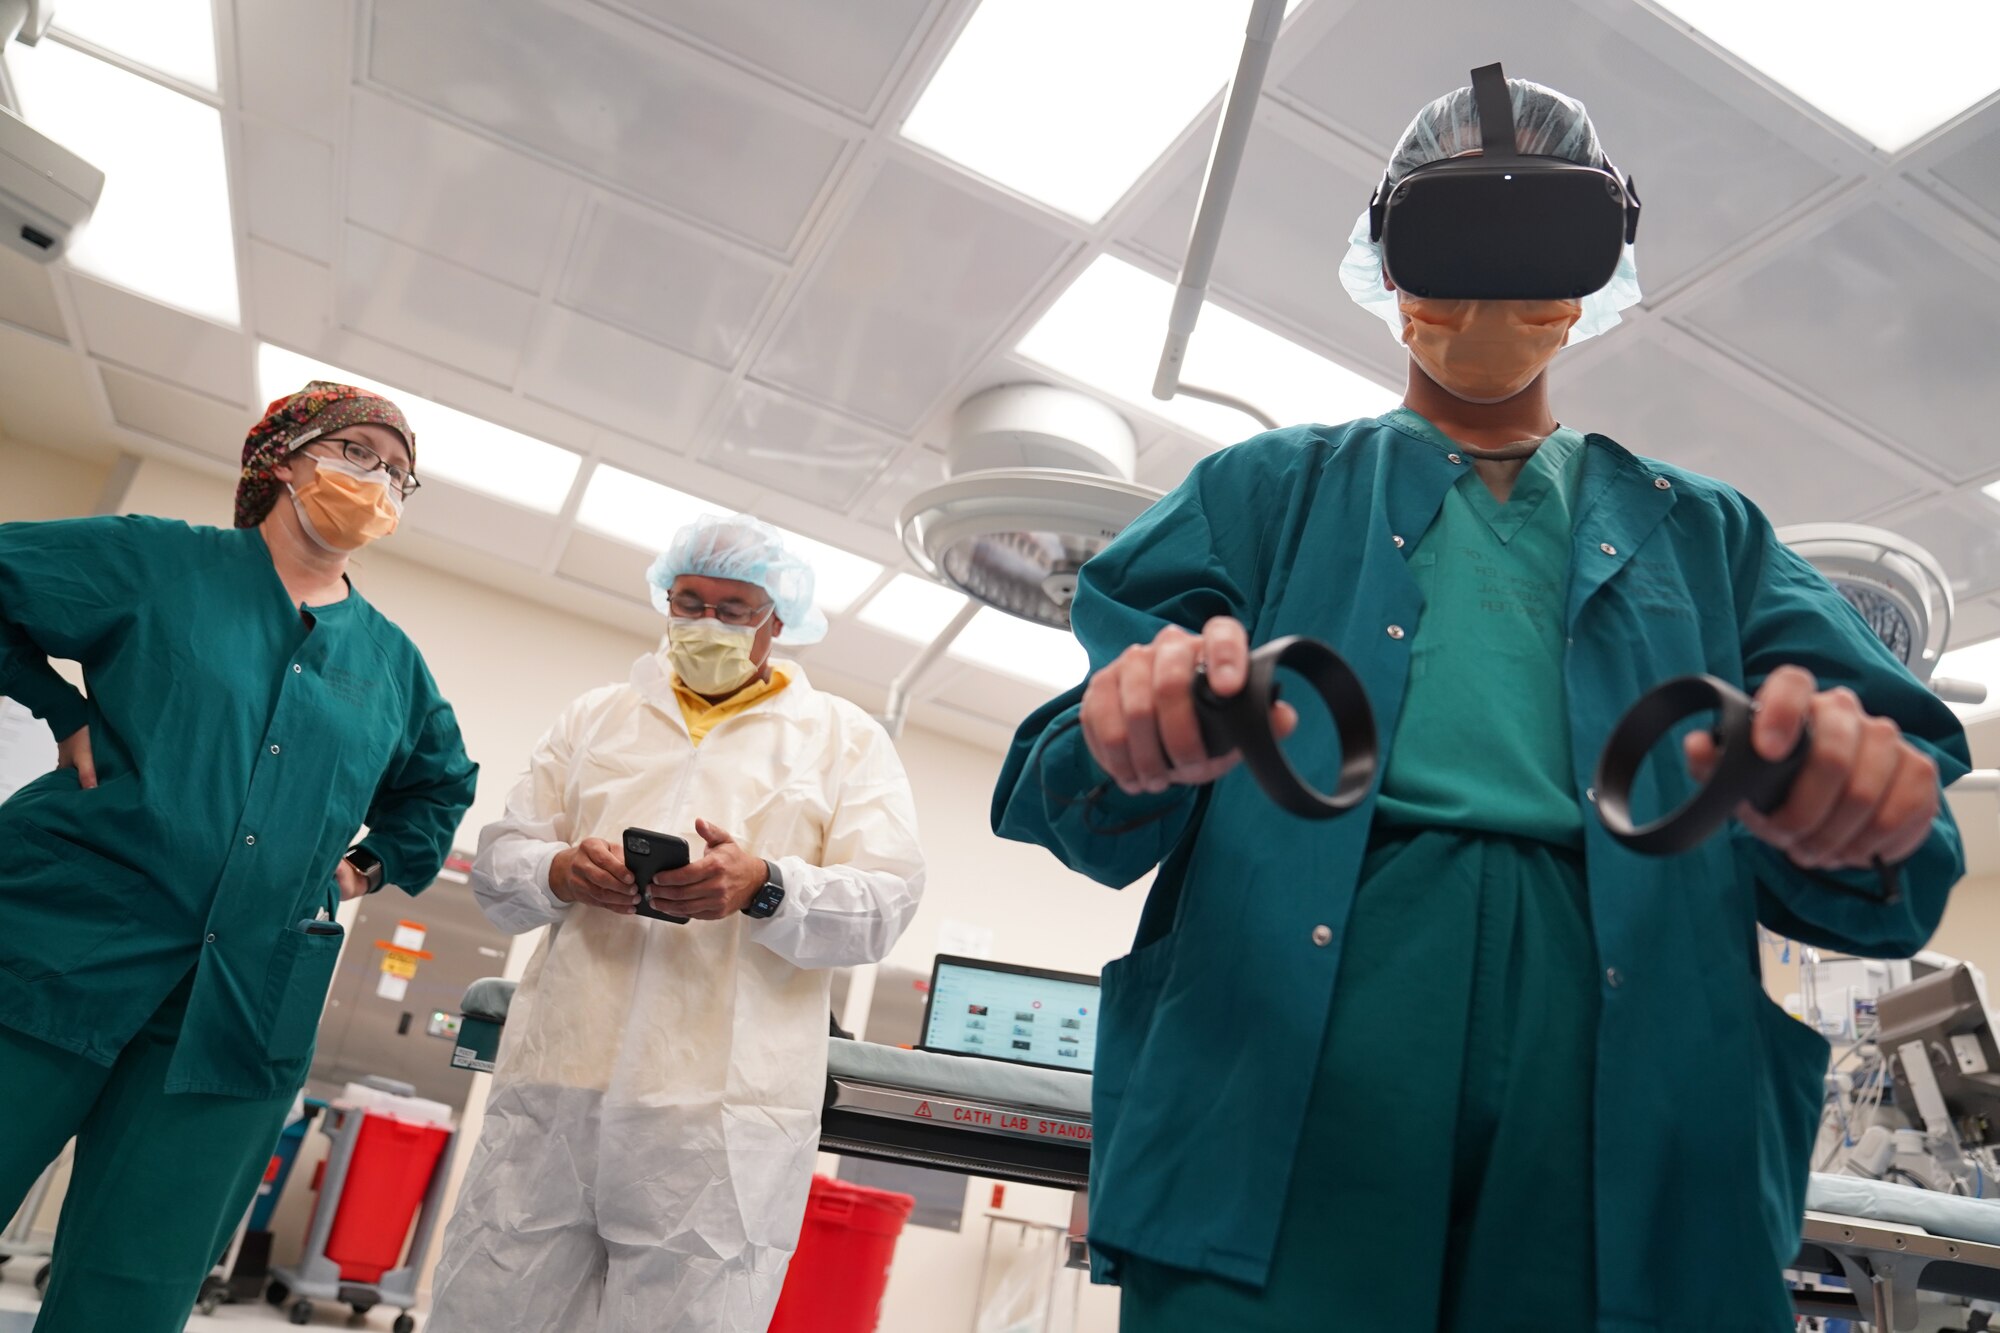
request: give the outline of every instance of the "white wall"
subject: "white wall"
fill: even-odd
[[[651,642],[396,557],[394,538],[355,564],[356,587],[415,640],[458,715],[469,753],[482,765],[478,794],[457,842],[469,849],[482,825],[496,817],[528,754],[558,710],[583,691],[623,676]],[[987,811],[1000,755],[912,726],[899,746],[915,789],[930,873],[924,906],[890,961],[925,971],[936,951],[940,922],[954,920],[991,930],[994,958],[1091,973],[1126,950],[1136,925],[1141,896],[1110,891],[1068,872],[1040,849],[1000,842],[988,832]],[[893,1274],[881,1333],[970,1329],[992,1184],[968,1182],[968,1215],[962,1234],[913,1227],[906,1233]],[[59,455],[0,444],[0,520],[90,513],[109,469]],[[149,459],[139,466],[116,509],[220,524],[229,522],[231,490],[215,478]],[[314,1133],[275,1224],[280,1260],[295,1257],[306,1224],[310,1175],[325,1140]],[[1004,1214],[1059,1223],[1068,1219],[1069,1197],[1065,1192],[1009,1185]],[[1117,1327],[1113,1292],[1086,1292],[1083,1331]],[[482,1118],[489,1079],[478,1076],[464,1118],[468,1144]],[[521,936],[508,971],[518,976],[535,938]],[[461,1151],[452,1183],[454,1193],[469,1152]]]

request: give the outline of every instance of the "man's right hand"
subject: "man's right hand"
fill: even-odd
[[[551,863],[549,874],[551,892],[562,902],[586,904],[624,915],[636,914],[639,895],[634,876],[627,870],[620,847],[603,839],[591,838],[574,847],[559,851]]]
[[[1206,751],[1192,697],[1197,664],[1205,663],[1211,688],[1222,698],[1234,697],[1246,684],[1249,657],[1248,636],[1243,626],[1232,618],[1216,618],[1197,636],[1177,626],[1164,627],[1150,645],[1135,645],[1089,680],[1079,714],[1087,746],[1098,764],[1126,794],[1161,793],[1173,785],[1200,786],[1216,781],[1240,762],[1239,752],[1211,758]],[[1273,710],[1273,728],[1281,739],[1297,726],[1296,710],[1281,702]]]

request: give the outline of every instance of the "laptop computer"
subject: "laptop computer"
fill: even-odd
[[[1086,1073],[1093,1070],[1100,996],[1098,977],[940,954],[935,961],[925,1009],[921,1050]]]

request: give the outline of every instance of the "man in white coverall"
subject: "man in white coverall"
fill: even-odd
[[[490,920],[512,933],[549,925],[511,1005],[482,1132],[437,1267],[430,1333],[725,1333],[766,1329],[798,1237],[815,1157],[825,1070],[830,968],[882,960],[915,914],[924,878],[910,787],[888,735],[857,706],[815,690],[797,665],[772,656],[773,643],[814,643],[827,627],[813,607],[813,574],[767,525],[741,517],[704,519],[681,531],[647,576],[671,626],[662,650],[639,658],[628,682],[595,689],[569,706],[542,740],[500,821],[483,830],[472,884]],[[621,835],[628,826],[688,836],[694,863],[642,887],[625,868]],[[681,925],[637,914],[642,890],[659,911],[692,919]]]

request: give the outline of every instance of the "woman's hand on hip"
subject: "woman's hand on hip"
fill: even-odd
[[[336,863],[336,879],[342,901],[348,901],[365,895],[368,890],[367,880],[344,857]]]
[[[88,729],[86,725],[58,743],[58,768],[76,771],[81,789],[93,789],[98,785]]]

